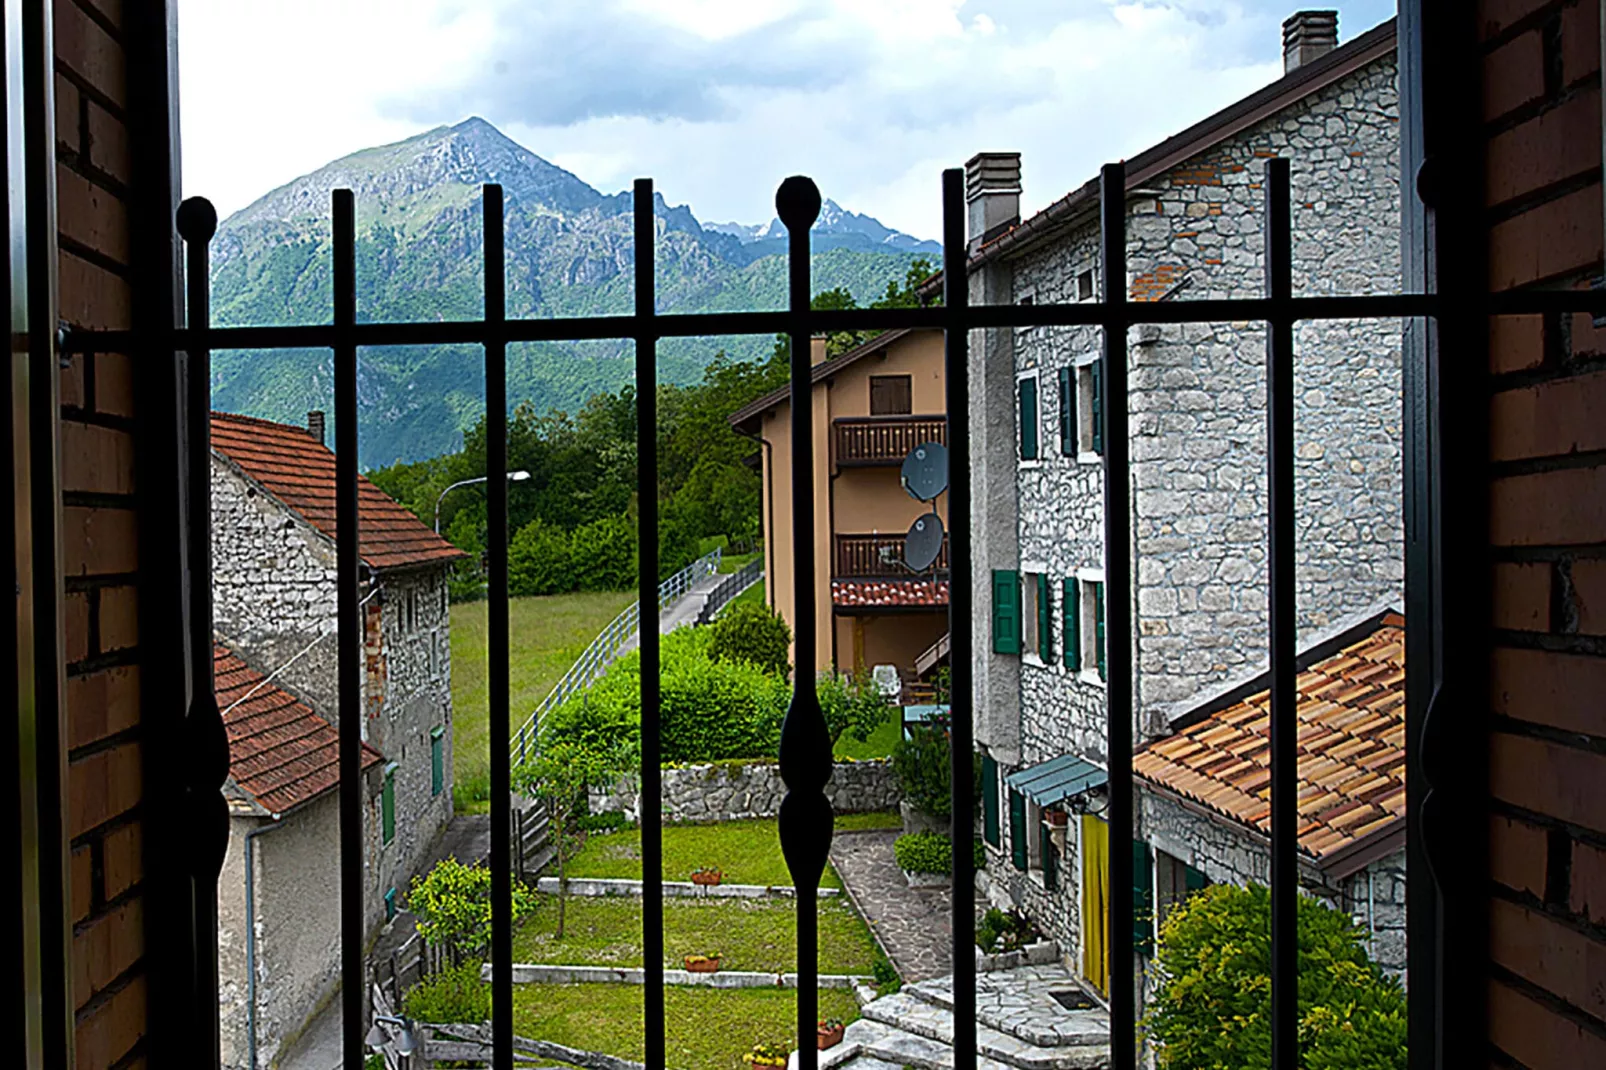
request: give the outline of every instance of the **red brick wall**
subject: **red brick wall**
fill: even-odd
[[[137,610],[138,601],[132,368],[124,355],[98,354],[75,358],[61,372],[61,444],[65,557],[69,813],[77,1067],[81,1070],[138,1065],[145,1024],[144,941],[139,803],[142,795]],[[73,327],[126,329],[130,325],[129,228],[125,203],[131,155],[124,120],[126,80],[120,34],[121,0],[54,0],[60,317]]]
[[[1488,996],[1492,1064],[1534,1070],[1606,1066],[1606,334],[1583,316],[1512,317],[1492,324],[1489,444],[1494,647],[1489,679],[1492,710],[1489,951],[1492,965]],[[1585,286],[1602,274],[1600,33],[1598,0],[1479,0],[1477,11],[1482,53],[1490,288]]]

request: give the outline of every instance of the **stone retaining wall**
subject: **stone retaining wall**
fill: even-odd
[[[710,823],[734,819],[775,817],[787,790],[776,763],[756,761],[745,763],[715,763],[662,769],[663,820],[667,823]],[[836,813],[870,812],[896,809],[901,795],[889,759],[875,760],[837,763],[824,790]],[[639,814],[639,783],[629,783],[607,793],[594,792],[589,803],[593,812],[623,811],[634,821]]]

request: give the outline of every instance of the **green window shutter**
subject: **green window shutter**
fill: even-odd
[[[1076,450],[1075,406],[1074,402],[1075,380],[1075,369],[1069,366],[1058,369],[1058,403],[1060,447],[1063,455],[1074,455]]]
[[[1062,621],[1063,663],[1064,667],[1073,670],[1079,670],[1081,666],[1080,657],[1081,648],[1079,621],[1078,584],[1074,578],[1062,579]]]
[[[1186,893],[1190,895],[1195,892],[1203,889],[1209,885],[1209,881],[1205,874],[1189,865],[1184,865],[1184,879]]]
[[[1035,460],[1039,458],[1038,441],[1038,419],[1037,380],[1033,376],[1019,380],[1019,395],[1020,417],[1019,422],[1020,444],[1020,456],[1022,460]]]
[[[1042,860],[1042,869],[1045,888],[1052,891],[1058,888],[1058,856],[1047,821],[1040,821],[1038,827],[1040,856]]]
[[[444,782],[443,748],[444,744],[444,726],[438,726],[431,730],[431,776],[432,796],[439,796],[443,790]]]
[[[1026,822],[1027,811],[1025,797],[1019,792],[1011,789],[1009,795],[1012,863],[1017,870],[1024,871],[1028,870],[1028,846]]]
[[[384,902],[387,921],[396,917],[397,910],[397,892],[393,886],[384,893]]]
[[[996,654],[1021,654],[1022,619],[1019,576],[1015,570],[993,570],[993,649]]]
[[[1048,578],[1046,574],[1038,574],[1036,578],[1038,618],[1038,655],[1045,664],[1051,661],[1053,645],[1052,624],[1053,617]]]
[[[395,831],[395,779],[396,763],[391,763],[385,768],[382,796],[382,835],[383,843],[388,844],[394,839]]]
[[[1104,584],[1100,582],[1094,584],[1095,604],[1095,632],[1097,669],[1100,680],[1107,680],[1105,616]]]
[[[995,848],[1000,846],[1000,822],[998,788],[998,769],[996,760],[985,754],[982,758],[982,780],[984,831],[985,842]]]
[[[1134,945],[1144,955],[1152,955],[1154,906],[1153,889],[1152,857],[1147,843],[1140,840],[1132,840],[1133,864]]]
[[[1092,448],[1094,452],[1103,455],[1103,406],[1102,383],[1102,360],[1096,360],[1090,365],[1091,375],[1091,392]]]

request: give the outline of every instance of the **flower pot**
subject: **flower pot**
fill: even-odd
[[[719,969],[720,961],[720,956],[704,956],[688,955],[683,959],[686,971],[693,973],[715,973]]]
[[[722,871],[716,870],[709,871],[699,871],[692,873],[691,880],[692,884],[708,887],[720,885],[722,878]]]
[[[841,1026],[830,1028],[820,1026],[817,1033],[817,1044],[818,1050],[826,1050],[840,1043],[843,1038],[845,1027]]]

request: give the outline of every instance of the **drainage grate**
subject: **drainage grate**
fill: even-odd
[[[1070,990],[1052,991],[1048,994],[1066,1010],[1081,1010],[1093,1008],[1095,1004],[1091,997],[1080,990]]]

